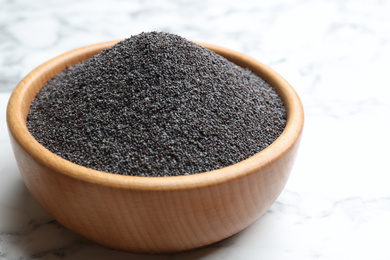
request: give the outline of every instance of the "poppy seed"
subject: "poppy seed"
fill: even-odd
[[[111,173],[136,176],[172,176],[193,174],[225,167],[243,160],[263,150],[281,134],[286,124],[286,112],[283,102],[272,86],[249,70],[240,67],[209,50],[174,34],[159,32],[150,32],[133,36],[120,42],[89,59],[67,68],[52,79],[44,86],[33,101],[27,119],[27,127],[36,140],[52,152],[74,163],[90,168]]]

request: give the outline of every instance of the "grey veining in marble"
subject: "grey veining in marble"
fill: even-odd
[[[0,0],[0,259],[233,259],[337,259],[390,259],[388,247],[390,240],[390,168],[388,163],[390,140],[389,136],[390,128],[390,1],[348,0],[335,1],[299,0],[254,1],[250,0],[232,1],[186,1],[182,0],[150,1],[34,0]],[[161,256],[138,255],[114,251],[89,242],[58,224],[37,204],[23,184],[14,159],[7,132],[5,114],[8,97],[19,80],[39,64],[66,51],[89,44],[128,37],[133,34],[152,30],[173,32],[190,39],[221,45],[247,54],[272,67],[292,84],[303,101],[306,117],[304,133],[297,161],[285,190],[264,216],[243,232],[209,247],[185,253]]]

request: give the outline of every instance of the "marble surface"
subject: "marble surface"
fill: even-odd
[[[0,0],[0,259],[247,259],[378,259],[390,259],[390,170],[389,166],[390,98],[390,1],[349,0],[317,1],[313,0],[291,1],[242,0],[238,1],[151,1],[33,0]],[[37,204],[23,184],[10,147],[6,125],[5,114],[8,97],[19,80],[35,67],[48,59],[74,48],[89,44],[128,37],[133,34],[152,30],[173,32],[189,39],[221,45],[247,54],[271,66],[292,84],[300,96],[304,105],[306,117],[304,133],[298,158],[286,188],[264,216],[247,229],[232,237],[211,246],[190,252],[170,255],[139,255],[114,251],[95,244],[62,227]]]

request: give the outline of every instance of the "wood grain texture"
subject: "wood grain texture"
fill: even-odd
[[[298,96],[290,85],[273,70],[248,56],[220,47],[203,43],[199,43],[243,67],[248,67],[275,87],[285,103],[288,118],[285,130],[277,140],[263,151],[237,164],[213,171],[188,176],[168,177],[141,177],[125,176],[101,172],[80,166],[65,160],[50,152],[37,142],[27,130],[26,119],[31,103],[37,93],[47,81],[66,67],[86,59],[106,48],[111,46],[117,41],[113,41],[80,48],[50,60],[34,70],[21,81],[11,96],[7,110],[7,121],[11,140],[18,166],[27,188],[44,209],[63,225],[89,239],[105,246],[121,250],[146,253],[163,253],[187,250],[207,245],[228,237],[247,227],[262,215],[276,199],[286,184],[296,156],[303,126],[303,108]]]

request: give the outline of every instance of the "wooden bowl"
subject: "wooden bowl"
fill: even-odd
[[[167,177],[133,177],[101,172],[77,165],[59,157],[46,149],[33,138],[26,126],[26,119],[30,106],[38,91],[55,75],[67,67],[86,59],[113,45],[117,41],[112,41],[79,48],[59,56],[36,68],[19,83],[10,98],[7,110],[7,121],[11,140],[17,163],[23,179],[28,189],[41,206],[61,224],[86,238],[108,247],[119,250],[147,253],[162,253],[182,251],[204,246],[226,238],[246,228],[266,212],[285,186],[296,156],[303,126],[303,109],[299,98],[294,90],[282,77],[265,65],[243,54],[213,45],[198,43],[225,57],[240,66],[247,67],[270,83],[277,91],[284,101],[287,111],[287,124],[281,136],[265,150],[237,164],[217,170],[187,176]]]

